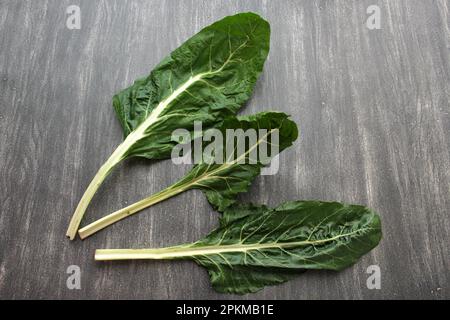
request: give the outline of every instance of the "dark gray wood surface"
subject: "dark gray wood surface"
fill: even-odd
[[[0,0],[0,298],[97,298],[116,299],[229,298],[344,299],[401,298],[450,298],[450,106],[450,3],[444,0],[250,1],[57,1],[24,1]],[[206,234],[217,224],[217,214],[213,212],[200,192],[190,191],[127,219],[84,241],[68,241],[65,232],[74,208],[93,175],[122,139],[121,129],[111,106],[111,95],[147,73],[168,53],[203,27],[224,16],[243,11],[256,11],[272,23],[271,52],[253,97],[242,113],[273,109],[290,113],[298,123],[301,135],[296,144],[282,155],[279,173],[275,176],[259,177],[243,200],[275,205],[283,201],[298,199],[335,200],[368,205],[382,216],[384,237],[380,245],[352,267],[342,272],[308,272],[289,282],[244,297],[216,294],[211,287],[205,270],[190,262],[136,262],[96,263],[93,258],[95,248],[158,247],[193,241]],[[108,178],[89,208],[84,224],[155,192],[177,180],[189,167],[174,166],[170,161],[151,162],[137,159],[125,162]],[[66,9],[71,3],[81,7],[81,30],[68,30]],[[370,30],[366,27],[367,7],[374,4],[381,8],[381,30]],[[70,264],[81,267],[81,290],[68,290],[66,269]],[[381,290],[368,290],[366,268],[378,264],[381,270]]]

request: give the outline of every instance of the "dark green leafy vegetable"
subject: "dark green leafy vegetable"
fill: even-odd
[[[79,235],[83,239],[104,228],[145,208],[167,199],[180,193],[192,189],[200,189],[205,193],[209,202],[220,211],[233,204],[238,193],[246,192],[255,177],[259,175],[262,167],[272,158],[289,146],[296,140],[298,133],[296,124],[285,113],[271,112],[264,112],[254,115],[237,117],[230,117],[225,120],[221,130],[222,136],[226,136],[226,131],[240,129],[244,132],[262,132],[259,130],[266,130],[252,143],[246,140],[246,144],[240,153],[235,150],[233,158],[226,159],[226,147],[229,141],[223,138],[220,151],[226,161],[218,164],[210,159],[196,165],[188,174],[175,184],[160,192],[104,217],[79,230]],[[268,152],[267,159],[262,159],[260,151],[264,144]],[[273,150],[267,146],[276,143],[277,148]],[[269,151],[275,152],[271,155]],[[271,141],[276,138],[276,141]]]
[[[220,125],[223,119],[235,113],[250,96],[256,81],[261,72],[269,50],[270,28],[267,22],[254,13],[244,13],[227,17],[205,28],[188,40],[157,65],[148,77],[136,81],[133,85],[114,96],[113,104],[124,131],[125,139],[99,170],[86,190],[76,209],[66,234],[70,239],[74,238],[85,211],[95,193],[106,177],[117,164],[123,160],[135,156],[156,159],[168,158],[175,143],[171,138],[172,131],[179,128],[192,130],[194,121],[202,121],[205,127]]]
[[[105,249],[96,251],[95,260],[154,259],[191,259],[207,269],[213,286],[219,292],[243,294],[260,290],[265,286],[285,282],[298,273],[308,269],[318,269],[341,270],[355,263],[359,258],[377,245],[381,238],[381,225],[379,217],[372,211],[365,207],[357,205],[350,205],[333,202],[307,201],[287,202],[273,209],[262,206],[249,205],[229,208],[224,213],[220,223],[220,227],[202,239],[194,243],[159,249]]]

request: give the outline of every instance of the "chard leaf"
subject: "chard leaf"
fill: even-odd
[[[250,96],[268,54],[270,41],[270,25],[255,13],[242,13],[227,17],[203,29],[176,49],[151,71],[148,77],[137,80],[134,84],[115,95],[113,99],[113,105],[124,132],[125,139],[101,167],[87,188],[75,211],[66,234],[70,239],[74,238],[87,207],[99,187],[115,166],[126,158],[137,156],[152,159],[168,158],[175,143],[171,138],[173,130],[182,128],[192,131],[194,121],[202,121],[204,127],[220,125],[224,118],[234,114]]]
[[[268,112],[264,112],[254,115],[239,117],[236,119],[231,119],[225,122],[222,132],[231,129],[241,129],[245,131],[249,129],[259,130],[263,129],[267,129],[267,134],[260,136],[254,145],[247,145],[244,153],[240,154],[237,151],[235,158],[231,159],[222,164],[215,164],[201,163],[195,166],[187,176],[181,180],[182,185],[186,180],[189,184],[189,187],[202,190],[206,195],[208,200],[215,209],[222,211],[235,202],[237,194],[247,191],[255,177],[260,174],[261,168],[265,165],[261,162],[260,153],[253,154],[250,152],[255,151],[264,144],[268,147],[272,144],[271,139],[274,133],[278,134],[278,140],[276,143],[280,152],[291,145],[297,139],[298,133],[297,125],[284,113]],[[223,147],[224,158],[228,157],[225,145]],[[277,154],[271,154],[269,158],[273,158]]]
[[[182,192],[192,189],[198,189],[202,190],[213,207],[221,211],[235,202],[236,197],[239,193],[246,192],[254,179],[260,172],[262,167],[275,156],[288,147],[296,140],[298,133],[296,124],[285,113],[271,112],[264,112],[254,115],[228,118],[219,131],[225,135],[227,130],[235,130],[242,129],[242,133],[252,131],[261,133],[253,142],[245,138],[246,143],[241,150],[237,150],[239,141],[235,143],[234,157],[230,158],[227,152],[227,138],[223,139],[218,152],[222,154],[223,163],[218,164],[213,161],[202,162],[197,165],[180,180],[171,186],[160,192],[137,202],[104,217],[80,229],[78,234],[83,239],[106,227],[143,209],[174,196]],[[261,156],[261,151],[267,148],[267,159]],[[278,148],[273,150],[269,147],[275,142]]]
[[[254,13],[243,13],[227,17],[205,28],[188,40],[158,64],[148,77],[138,80],[131,86],[115,95],[113,99],[113,104],[124,131],[125,138],[134,130],[140,130],[140,140],[128,150],[126,156],[138,156],[154,159],[168,158],[175,142],[171,140],[171,131],[181,128],[192,130],[194,121],[202,121],[204,126],[218,125],[225,116],[234,114],[249,98],[258,77],[261,72],[269,50],[270,28],[267,22]]]
[[[194,243],[179,246],[157,249],[105,249],[96,251],[96,260],[157,259],[191,259],[207,269],[213,286],[219,292],[243,294],[257,291],[268,285],[278,284],[288,280],[300,272],[310,269],[323,269],[339,271],[355,263],[359,258],[377,245],[381,238],[381,227],[380,218],[371,210],[363,206],[343,204],[335,202],[307,201],[286,202],[275,209],[254,206],[232,207],[225,211],[218,228],[202,239]]]

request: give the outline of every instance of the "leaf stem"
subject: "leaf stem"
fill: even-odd
[[[186,190],[188,186],[186,184],[182,184],[176,183],[176,184],[149,197],[143,199],[126,207],[112,213],[84,227],[79,230],[79,235],[81,239],[85,239],[98,231],[114,223],[123,219],[148,207],[165,200],[178,194]]]
[[[116,165],[124,159],[127,152],[131,145],[133,145],[138,140],[137,133],[131,133],[116,149],[104,164],[100,168],[90,183],[83,195],[72,217],[67,230],[66,234],[72,241],[75,237],[79,226],[87,208],[94,195],[102,183]]]
[[[173,259],[180,258],[189,256],[185,252],[188,246],[176,246],[163,248],[143,249],[97,249],[95,252],[95,260],[98,261],[120,260],[153,259],[151,260],[169,259]]]

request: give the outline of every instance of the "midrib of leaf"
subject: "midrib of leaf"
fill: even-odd
[[[203,78],[223,71],[226,65],[232,61],[232,58],[237,51],[246,46],[248,39],[236,49],[230,53],[227,59],[220,68],[213,70],[210,69],[208,72],[199,73],[196,75],[191,74],[190,78],[182,84],[167,97],[157,105],[157,107],[153,109],[149,116],[132,132],[116,150],[119,149],[123,152],[122,157],[128,149],[138,141],[146,136],[145,131],[163,117],[159,117],[167,107],[174,101],[192,85],[198,81],[202,80]],[[117,152],[116,158],[120,158],[118,156],[122,152]],[[211,61],[208,62],[211,66]]]
[[[174,91],[165,99],[157,105],[158,106],[154,109],[152,111],[142,124],[141,123],[135,131],[138,131],[141,137],[136,137],[137,141],[141,138],[145,137],[145,130],[158,121],[159,117],[164,110],[179,96],[184,92],[193,84],[202,78],[206,73],[202,73],[191,77]]]
[[[199,73],[196,75],[192,74],[188,80],[182,84],[165,99],[161,102],[157,106],[146,119],[143,123],[136,128],[136,131],[138,131],[137,137],[135,137],[136,141],[146,136],[145,134],[145,130],[158,121],[160,115],[175,99],[183,93],[187,91],[190,86],[205,77],[211,75],[221,72],[229,62],[233,61],[232,58],[236,52],[247,45],[249,39],[248,39],[233,51],[230,52],[228,57],[222,65],[222,66],[215,70],[211,70],[212,61],[210,55],[209,60],[210,70],[207,72]],[[170,84],[171,88],[172,86],[171,82]]]
[[[163,259],[182,258],[198,256],[202,256],[217,255],[225,253],[234,253],[232,252],[247,253],[250,251],[257,251],[271,249],[286,249],[309,245],[317,245],[329,242],[336,241],[341,238],[352,236],[356,234],[371,229],[366,227],[346,233],[323,239],[298,241],[292,242],[277,242],[263,243],[247,244],[240,242],[230,245],[221,245],[221,244],[210,246],[193,247],[196,243],[189,245],[171,247],[156,249],[102,249],[96,250],[95,256],[95,260],[117,260],[140,259]]]
[[[251,147],[245,152],[234,160],[230,162],[228,161],[213,170],[209,171],[207,170],[202,174],[191,181],[190,186],[198,184],[198,185],[202,185],[198,183],[204,180],[206,180],[212,177],[216,174],[229,168],[236,164],[239,164],[239,161],[243,159],[264,140],[267,136],[271,134],[275,129],[272,129],[266,134],[261,138]]]

